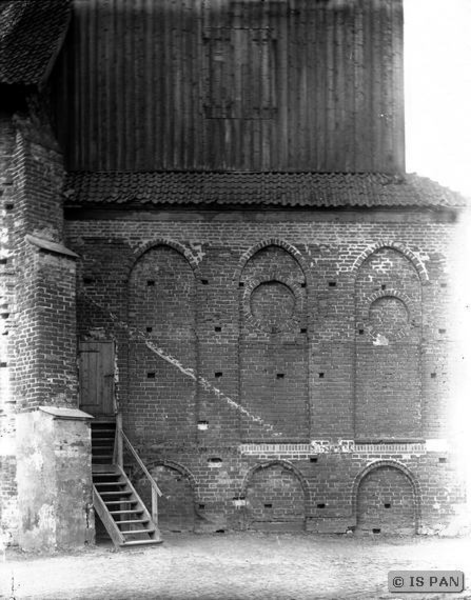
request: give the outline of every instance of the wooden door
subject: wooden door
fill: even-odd
[[[94,341],[92,342],[81,342],[79,346],[79,372],[80,394],[80,409],[94,416],[114,416],[114,341]]]

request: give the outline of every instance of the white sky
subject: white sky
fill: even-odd
[[[405,81],[406,103],[406,167],[408,172],[416,172],[464,194],[471,196],[471,0],[404,0],[405,22]]]

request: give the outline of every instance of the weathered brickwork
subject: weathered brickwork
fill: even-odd
[[[356,355],[355,432],[357,437],[409,437],[420,436],[421,401],[420,384],[420,346],[422,335],[422,305],[421,282],[415,266],[407,256],[392,248],[379,248],[360,265],[356,275],[355,288],[356,316]]]
[[[196,314],[196,283],[193,271],[185,257],[171,247],[160,245],[145,252],[134,265],[129,282],[129,325],[143,333],[151,340],[155,340],[171,355],[176,357],[185,364],[194,367],[197,363],[195,336]],[[160,361],[156,362],[143,341],[129,339],[129,396],[133,401],[123,406],[125,418],[132,423],[138,437],[148,437],[152,442],[152,432],[159,428],[162,442],[195,439],[195,426],[196,384],[168,362]],[[185,413],[187,419],[181,419]]]
[[[29,443],[41,447],[41,431],[17,428],[19,413],[25,413],[25,423],[40,406],[52,406],[69,408],[78,407],[76,332],[76,256],[61,245],[63,229],[63,217],[61,191],[64,172],[60,153],[42,113],[37,110],[39,103],[32,95],[26,95],[21,104],[23,108],[21,114],[12,111],[1,115],[0,150],[2,228],[0,242],[0,329],[0,402],[1,468],[0,494],[1,500],[0,529],[12,544],[28,538],[30,547],[55,547],[67,538],[70,544],[70,530],[63,519],[68,519],[74,531],[85,518],[85,513],[68,517],[58,514],[57,521],[63,533],[36,533],[34,524],[45,510],[55,510],[47,497],[40,494],[45,491],[39,477],[33,478],[24,463],[27,459],[17,451]],[[84,496],[90,493],[90,481]]]
[[[276,219],[240,217],[236,220],[193,218],[189,212],[169,218],[67,220],[67,245],[81,256],[79,324],[80,337],[117,340],[118,394],[126,428],[164,492],[163,521],[169,528],[211,531],[251,527],[271,529],[300,528],[315,532],[344,532],[348,530],[388,533],[398,529],[428,533],[443,530],[464,504],[464,490],[450,438],[449,355],[453,343],[449,301],[449,262],[456,226],[439,216],[435,219],[379,217],[366,222],[359,214],[340,222],[314,216]],[[270,451],[263,445],[269,442],[278,448]]]
[[[14,350],[16,325],[15,312],[15,287],[17,282],[15,269],[13,248],[14,200],[14,190],[13,181],[14,171],[12,158],[15,146],[15,129],[11,111],[1,111],[0,116],[0,201],[1,221],[0,244],[0,533],[5,537],[5,541],[15,541],[17,533],[17,493],[15,477],[16,471],[15,442],[15,397],[13,392],[15,360]]]
[[[278,435],[290,439],[307,439],[309,427],[307,347],[307,288],[306,279],[299,264],[285,249],[275,245],[269,245],[261,249],[248,260],[242,271],[239,283],[240,331],[239,347],[240,397],[241,404],[251,412],[261,417],[263,421],[272,424]],[[243,417],[241,425],[243,437],[249,439],[272,437],[274,433],[262,427],[249,418]]]
[[[396,534],[410,534],[415,533],[417,520],[416,511],[416,504],[413,486],[405,474],[398,469],[390,466],[381,466],[365,475],[359,485],[356,498],[357,506],[357,526],[359,531]]]

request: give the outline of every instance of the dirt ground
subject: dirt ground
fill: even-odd
[[[66,555],[28,557],[10,549],[0,567],[0,598],[19,600],[199,600],[292,600],[335,599],[428,600],[466,598],[471,600],[471,539],[416,538],[362,538],[342,536],[318,536],[303,534],[228,533],[209,535],[168,534],[161,545],[115,551],[109,543]],[[459,594],[404,594],[388,592],[388,571],[397,569],[461,570],[465,572],[465,591]]]

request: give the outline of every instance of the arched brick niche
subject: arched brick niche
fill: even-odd
[[[308,336],[307,281],[303,270],[296,257],[284,247],[274,244],[268,244],[251,253],[240,272],[239,285],[239,299],[240,331],[239,336],[240,396],[241,404],[251,413],[260,417],[266,423],[272,426],[279,439],[304,439],[309,435],[308,378]],[[266,439],[273,436],[269,429],[241,414],[241,437],[246,440]]]
[[[355,438],[406,437],[418,437],[421,432],[421,380],[420,376],[422,312],[422,282],[415,263],[400,250],[387,246],[378,248],[366,258],[356,271],[355,290],[356,329],[355,336]]]
[[[419,515],[419,496],[416,482],[410,472],[404,467],[391,461],[380,461],[366,468],[357,478],[354,488],[354,507],[356,519],[356,534],[384,534],[388,535],[407,534],[415,534],[417,531]]]
[[[279,530],[290,531],[303,530],[305,526],[306,510],[308,499],[308,488],[303,478],[294,468],[291,464],[284,461],[278,461],[256,465],[249,473],[245,479],[241,495],[245,497],[246,514],[248,527],[252,529],[274,531]]]
[[[128,322],[133,331],[138,330],[151,340],[155,339],[157,345],[168,355],[176,358],[187,367],[195,368],[197,363],[195,330],[196,310],[196,281],[194,272],[186,257],[170,245],[158,244],[141,253],[132,270],[129,280]],[[195,408],[196,386],[195,381],[184,374],[170,362],[153,353],[140,337],[130,337],[128,359],[128,399],[123,409],[125,419],[132,423],[139,438],[152,442],[188,439],[195,435]]]
[[[194,532],[196,515],[195,510],[195,483],[194,478],[188,470],[173,461],[154,464],[149,469],[150,473],[157,483],[162,493],[158,500],[158,511],[159,527],[162,532]],[[134,481],[136,489],[143,499],[150,512],[152,506],[150,485],[146,477],[140,477]]]

